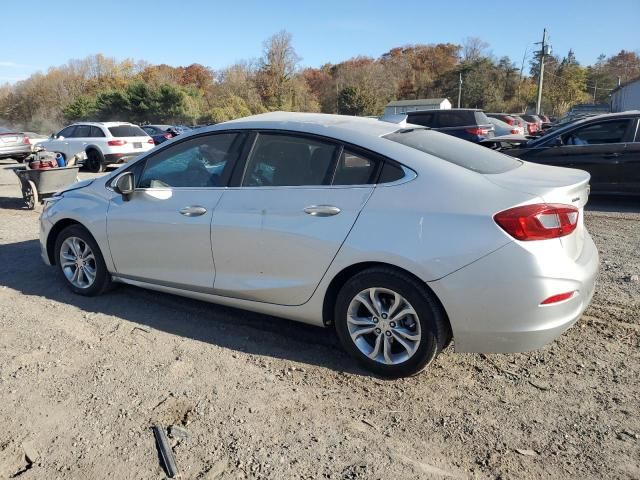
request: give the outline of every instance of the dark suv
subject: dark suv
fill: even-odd
[[[407,122],[414,124],[425,126],[444,133],[477,143],[495,136],[494,128],[483,111],[478,109],[442,109],[438,110],[415,111],[407,112]]]

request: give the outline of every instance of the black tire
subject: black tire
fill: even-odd
[[[336,300],[334,320],[338,336],[345,350],[365,368],[383,377],[394,378],[412,376],[424,370],[437,355],[450,341],[451,332],[446,315],[437,300],[427,287],[418,280],[408,274],[386,267],[375,267],[360,272],[347,281],[340,291]],[[420,325],[420,342],[414,352],[408,359],[396,364],[387,364],[371,359],[357,347],[351,337],[347,320],[349,306],[357,294],[371,288],[378,288],[390,290],[399,294],[411,305],[417,314]],[[392,348],[400,348],[399,344]]]
[[[87,159],[85,163],[87,168],[90,172],[96,173],[100,173],[105,170],[104,159],[102,153],[94,149],[91,149],[86,152],[87,155]]]
[[[90,233],[82,225],[72,225],[63,229],[58,235],[55,242],[54,252],[57,269],[64,281],[71,290],[76,293],[85,296],[94,296],[102,294],[110,288],[112,280],[105,263],[99,247]],[[77,287],[70,282],[63,270],[61,258],[61,251],[64,241],[70,237],[74,237],[78,238],[87,244],[93,253],[94,259],[93,266],[95,270],[95,279],[91,285],[83,288]]]

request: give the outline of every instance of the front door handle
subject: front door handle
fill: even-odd
[[[311,205],[303,209],[305,213],[313,216],[324,217],[331,216],[339,214],[341,210],[337,207],[328,205]]]
[[[617,158],[621,156],[623,154],[619,153],[611,153],[606,155],[605,154],[605,158],[609,159],[613,158]]]
[[[179,211],[180,214],[189,217],[201,216],[207,212],[206,208],[205,208],[201,206],[186,206]]]

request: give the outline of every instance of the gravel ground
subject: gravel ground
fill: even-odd
[[[414,378],[395,381],[380,380],[357,368],[339,347],[333,331],[126,286],[101,297],[89,299],[73,295],[39,258],[37,212],[23,210],[10,160],[0,164],[0,478],[88,478],[149,479],[164,478],[150,427],[157,423],[185,428],[171,439],[181,478],[322,478],[345,479],[430,478],[640,478],[640,280],[640,200],[592,201],[585,220],[601,252],[601,273],[593,303],[579,323],[547,348],[532,353],[501,355],[455,354],[451,348],[442,353],[429,370]]]

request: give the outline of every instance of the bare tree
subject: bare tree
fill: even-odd
[[[265,40],[263,56],[260,61],[260,68],[257,79],[261,95],[267,105],[281,109],[287,104],[287,94],[290,93],[290,82],[296,71],[300,58],[295,51],[292,44],[292,37],[290,33],[284,30]]]
[[[480,58],[488,55],[489,44],[481,39],[477,37],[468,37],[463,41],[462,52],[462,60],[466,62],[471,62],[479,60]]]

